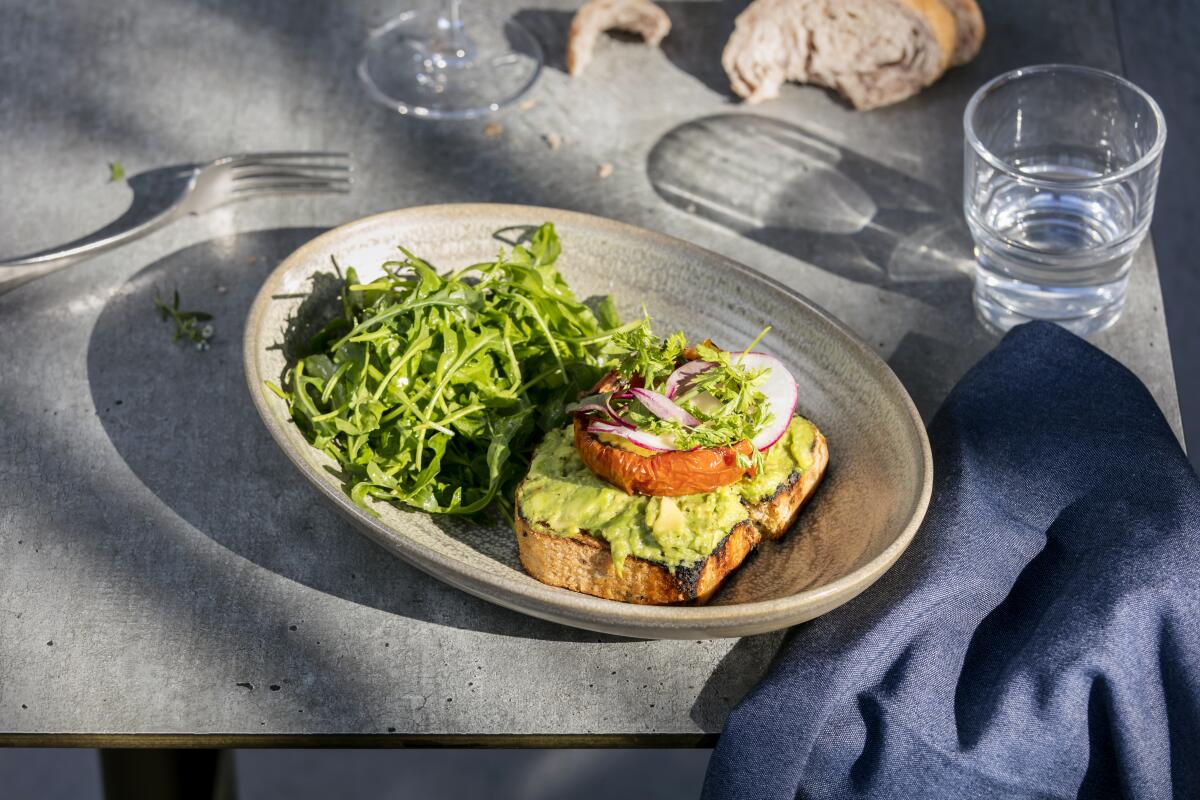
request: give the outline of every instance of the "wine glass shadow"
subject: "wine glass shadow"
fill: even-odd
[[[718,114],[690,121],[670,130],[654,145],[647,159],[647,174],[656,192],[670,204],[841,277],[932,302],[944,301],[948,292],[969,293],[972,243],[955,200],[933,187],[801,127],[756,114]]]
[[[242,338],[248,309],[267,275],[288,254],[323,231],[315,228],[282,228],[217,238],[179,250],[137,272],[106,304],[94,326],[87,352],[88,379],[97,414],[111,442],[132,471],[167,506],[205,536],[260,567],[324,593],[390,613],[442,625],[518,637],[570,641],[623,641],[521,615],[444,585],[365,538],[300,476],[272,439],[253,408],[243,369]],[[214,331],[208,350],[199,351],[187,340],[172,341],[173,325],[158,318],[153,300],[179,292],[182,309],[210,312]]]

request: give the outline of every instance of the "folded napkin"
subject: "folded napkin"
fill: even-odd
[[[1007,798],[1062,797],[1200,798],[1200,483],[1150,395],[1134,375],[1098,350],[1054,325],[1034,322],[1015,329],[954,390],[929,427],[936,474],[931,510],[908,551],[878,583],[847,605],[793,631],[766,677],[734,710],[711,759],[703,798]]]

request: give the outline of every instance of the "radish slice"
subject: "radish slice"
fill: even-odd
[[[732,358],[732,363],[749,370],[767,370],[765,379],[756,387],[764,394],[773,419],[750,441],[758,450],[765,451],[777,442],[787,430],[793,416],[798,399],[798,388],[795,380],[780,361],[775,357],[759,353],[751,353]]]
[[[659,452],[665,452],[675,450],[673,437],[667,436],[660,436],[635,429],[598,421],[591,421],[586,430],[592,433],[606,433],[621,437],[642,448]]]
[[[724,408],[724,404],[717,398],[709,392],[702,392],[689,399],[693,408],[710,418],[714,416]]]
[[[702,422],[693,416],[666,396],[643,388],[630,389],[631,395],[640,402],[653,414],[663,420],[675,421],[689,427],[696,427]]]
[[[667,398],[673,398],[684,383],[693,377],[715,366],[714,362],[694,360],[681,365],[669,376],[664,386],[664,392]]]

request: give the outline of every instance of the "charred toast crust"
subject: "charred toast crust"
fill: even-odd
[[[515,521],[520,559],[527,572],[544,583],[608,599],[641,604],[671,604],[706,601],[733,570],[737,568],[761,539],[757,527],[748,519],[734,526],[709,556],[689,566],[678,566],[673,573],[664,565],[634,556],[625,558],[621,577],[616,574],[608,542],[584,533],[571,537],[552,534],[542,525],[530,522],[518,510]]]
[[[788,479],[779,485],[773,494],[756,503],[746,503],[750,517],[759,529],[763,539],[774,540],[782,538],[792,526],[799,512],[814,494],[825,474],[829,457],[827,440],[819,431],[815,434],[812,452],[813,462],[808,468],[792,472]]]
[[[705,603],[723,582],[764,539],[778,540],[787,532],[823,477],[828,461],[828,446],[824,436],[817,432],[813,447],[814,462],[808,469],[795,471],[768,497],[756,503],[746,503],[750,519],[734,525],[708,557],[687,566],[677,566],[673,573],[664,565],[634,556],[625,558],[622,577],[616,574],[608,542],[583,532],[575,537],[556,535],[543,525],[526,518],[518,501],[514,509],[514,519],[521,563],[527,572],[544,583],[609,599],[641,604]]]

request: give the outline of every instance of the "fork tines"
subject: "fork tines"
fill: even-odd
[[[352,166],[350,153],[327,151],[280,151],[243,154],[229,158],[228,166],[236,194],[251,192],[335,192],[344,193],[350,191]]]

